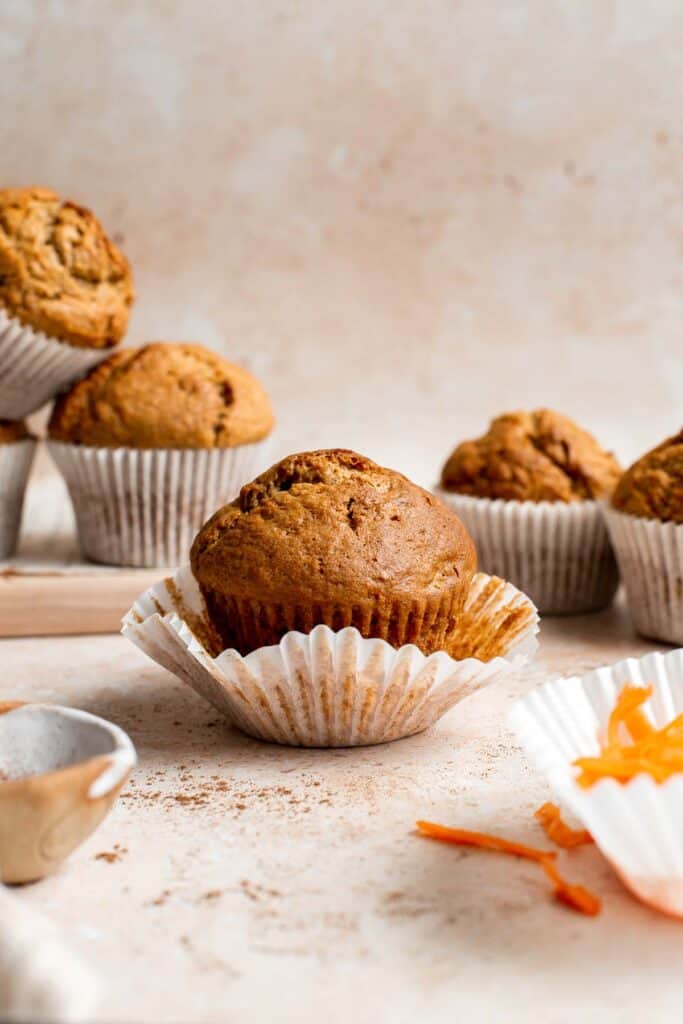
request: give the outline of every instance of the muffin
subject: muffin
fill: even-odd
[[[611,505],[606,511],[607,523],[625,585],[630,610],[636,629],[645,636],[683,646],[683,430],[638,459],[621,477],[614,492]]]
[[[19,418],[32,412],[84,373],[124,337],[134,296],[130,267],[125,257],[107,236],[98,220],[88,209],[60,198],[54,191],[39,187],[0,190],[0,416]]]
[[[84,553],[94,561],[129,566],[176,565],[183,559],[198,528],[217,507],[234,496],[262,458],[262,442],[274,427],[270,402],[263,388],[248,372],[199,345],[154,342],[137,349],[120,350],[101,363],[56,402],[48,428],[50,450],[69,487]]]
[[[8,558],[14,553],[18,537],[22,513],[25,488],[35,451],[36,443],[29,433],[23,422],[0,419],[0,559]]]
[[[339,449],[301,453],[284,459],[241,490],[238,498],[215,513],[199,532],[191,548],[191,566],[222,648],[234,648],[242,654],[277,643],[290,629],[308,633],[319,623],[336,630],[353,625],[363,637],[380,637],[396,648],[412,642],[424,653],[452,650],[457,626],[476,567],[475,547],[460,519],[438,499],[401,476],[351,451]]]
[[[443,468],[439,493],[460,515],[474,538],[482,570],[507,578],[530,596],[542,614],[566,614],[595,611],[611,603],[618,585],[618,571],[598,503],[610,497],[621,472],[617,461],[593,436],[563,415],[544,408],[538,411],[507,413],[494,419],[484,436],[458,444]]]

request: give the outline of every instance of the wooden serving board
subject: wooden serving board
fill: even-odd
[[[121,619],[140,593],[168,574],[162,569],[150,570],[92,571],[80,573],[70,566],[68,571],[27,572],[14,568],[0,572],[0,637],[70,634],[113,633],[119,631]]]
[[[16,557],[0,564],[0,637],[119,632],[122,617],[140,593],[169,574],[168,569],[121,569],[84,563],[79,550],[69,498],[62,480],[50,467],[43,464],[30,482],[26,497],[21,543]]]

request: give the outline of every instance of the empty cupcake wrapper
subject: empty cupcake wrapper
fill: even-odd
[[[0,418],[21,419],[38,409],[60,392],[84,375],[95,365],[110,354],[111,350],[82,348],[60,341],[21,323],[0,308]]]
[[[36,441],[30,438],[0,445],[0,559],[11,557],[16,547],[21,521],[25,489],[36,448]]]
[[[636,630],[644,636],[674,644],[683,644],[683,524],[640,518],[605,508],[604,513],[625,586],[629,608]]]
[[[577,770],[572,763],[579,757],[599,754],[599,741],[623,685],[653,685],[653,696],[643,708],[658,729],[683,711],[683,649],[663,654],[657,653],[600,668],[580,677],[554,680],[514,703],[508,719],[529,757],[546,777],[560,800],[581,820],[625,884],[639,899],[664,912],[683,917],[683,772],[658,785],[652,777],[644,774],[623,785],[612,779],[602,779],[586,790],[576,783]]]
[[[617,566],[598,501],[585,501],[572,503],[493,500],[458,494],[437,487],[436,492],[461,518],[474,540],[481,570],[507,579],[529,595],[541,614],[576,614],[598,610],[610,604],[617,590],[619,579]]]
[[[473,692],[520,669],[537,648],[538,616],[530,600],[510,584],[479,574],[473,582],[463,619],[473,638],[472,656],[456,662],[442,651],[426,656],[411,644],[395,649],[383,640],[365,638],[352,626],[336,632],[321,624],[307,634],[291,631],[276,645],[260,648],[243,657],[234,649],[210,656],[212,630],[197,583],[188,567],[143,594],[123,619],[122,632],[151,658],[183,680],[247,734],[268,741],[303,747],[357,746],[385,742],[418,733],[435,723],[444,713]],[[491,630],[498,630],[502,655],[486,662],[476,659],[476,636],[489,643]]]
[[[220,506],[236,497],[242,485],[262,469],[267,458],[267,442],[262,442],[230,448],[150,450],[97,448],[49,441],[49,451],[66,481],[71,497],[83,552],[91,560],[107,564],[138,567],[175,566],[186,560],[194,537],[202,525]]]

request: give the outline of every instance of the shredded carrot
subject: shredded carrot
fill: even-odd
[[[585,830],[574,830],[563,821],[559,807],[553,803],[547,802],[535,811],[535,816],[541,825],[547,837],[558,846],[564,849],[569,849],[594,842],[592,836]]]
[[[545,857],[540,863],[542,868],[553,884],[555,898],[569,907],[589,916],[595,916],[601,911],[601,900],[583,886],[568,883],[560,874],[554,861]]]
[[[586,789],[602,778],[612,778],[621,783],[626,783],[640,773],[647,773],[658,782],[663,782],[675,773],[683,771],[683,715],[679,715],[661,729],[656,730],[644,712],[642,706],[652,694],[652,687],[637,687],[626,684],[620,693],[609,719],[605,739],[599,755],[579,758],[574,763],[580,770],[577,782]]]
[[[448,827],[422,820],[416,823],[421,833],[428,837],[449,843],[476,847],[532,860],[538,862],[553,885],[555,898],[570,908],[593,917],[600,911],[600,900],[581,886],[568,883],[562,876],[556,866],[557,852],[542,850],[492,835]]]
[[[508,854],[523,858],[539,861],[546,857],[556,857],[554,851],[544,851],[488,834],[447,827],[426,821],[420,820],[417,824],[418,829],[428,837],[459,845],[471,846]]]

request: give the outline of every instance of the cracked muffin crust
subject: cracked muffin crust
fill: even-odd
[[[0,307],[23,324],[76,347],[103,349],[117,345],[125,333],[134,296],[130,266],[125,257],[107,236],[97,218],[87,209],[69,201],[63,201],[51,190],[40,187],[0,190]]]
[[[256,442],[269,435],[274,422],[269,399],[258,381],[247,372],[200,345],[192,344],[154,342],[137,349],[126,349],[114,354],[100,364],[57,401],[49,425],[49,436],[54,440],[95,447],[153,449],[188,449],[225,448]]]
[[[452,453],[442,470],[441,485],[445,490],[484,498],[523,501],[573,502],[611,496],[621,471],[616,458],[600,446],[593,436],[565,416],[547,409],[531,412],[512,412],[496,417],[482,437],[461,443]]]
[[[624,474],[619,481],[613,496],[612,505],[617,510],[637,517],[657,519],[666,522],[683,523],[683,429],[677,434],[667,439],[634,463]]]
[[[438,499],[401,475],[349,450],[335,449],[295,454],[283,460],[243,488],[238,498],[215,513],[199,532],[191,549],[191,566],[224,649],[233,646],[243,654],[267,644],[275,644],[292,628],[306,633],[321,622],[336,630],[354,625],[364,637],[381,637],[396,647],[413,642],[425,653],[450,649],[476,566],[476,555],[472,541],[460,519]]]
[[[27,439],[30,435],[28,429],[23,421],[0,419],[0,444],[12,443],[21,440]]]

